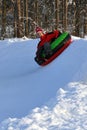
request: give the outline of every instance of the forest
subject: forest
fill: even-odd
[[[16,37],[20,38],[25,36],[29,38],[36,38],[35,31],[36,26],[40,26],[41,27],[46,31],[51,31],[55,29],[57,29],[61,31],[62,32],[66,31],[75,36],[85,37],[87,34],[87,0],[46,0],[0,0],[0,39],[8,38],[12,38]]]

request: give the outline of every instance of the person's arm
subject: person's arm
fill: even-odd
[[[55,39],[56,38],[62,33],[60,31],[56,30],[53,31],[55,35]]]

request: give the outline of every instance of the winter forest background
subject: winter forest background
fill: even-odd
[[[54,29],[58,29],[63,32],[64,31],[66,31],[73,35],[83,37],[86,35],[87,35],[87,0],[51,0],[53,1],[47,0],[0,0],[0,39],[17,37],[21,37],[25,36],[28,37],[35,38],[35,28],[36,26],[40,26],[47,31],[51,31]]]

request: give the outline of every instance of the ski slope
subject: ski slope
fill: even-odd
[[[73,41],[71,45],[58,57],[54,61],[48,65],[44,67],[39,66],[34,60],[35,53],[36,49],[39,39],[7,39],[3,41],[0,41],[0,123],[0,130],[87,130],[87,39],[76,38],[72,36]]]

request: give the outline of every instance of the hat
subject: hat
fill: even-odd
[[[36,33],[40,32],[38,31],[43,31],[42,28],[38,27],[36,27]]]

